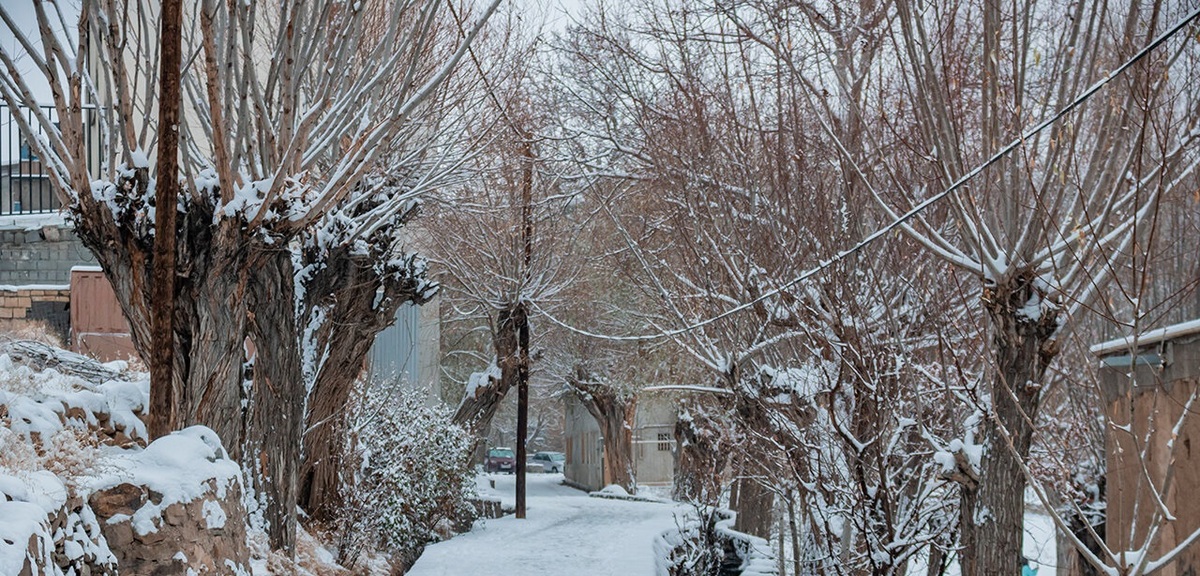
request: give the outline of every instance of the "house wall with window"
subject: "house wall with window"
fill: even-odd
[[[635,427],[633,436],[634,450],[635,478],[639,484],[665,486],[673,485],[675,465],[675,446],[674,431],[677,413],[677,403],[668,395],[660,393],[646,393],[639,398],[635,418]]]
[[[635,406],[633,440],[632,450],[635,480],[639,485],[668,486],[673,485],[675,466],[675,451],[674,428],[677,416],[675,398],[661,393],[642,394]],[[567,459],[565,478],[568,482],[586,490],[599,490],[608,482],[603,476],[603,440],[598,423],[573,394],[565,397],[565,417],[564,430]]]

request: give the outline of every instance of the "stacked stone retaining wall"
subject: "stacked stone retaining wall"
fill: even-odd
[[[23,334],[30,337],[34,333],[45,333],[55,336],[61,343],[68,343],[70,334],[70,292],[69,285],[36,285],[22,286],[0,285],[0,332]]]

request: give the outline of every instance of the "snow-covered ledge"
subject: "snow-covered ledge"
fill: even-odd
[[[37,230],[47,227],[73,228],[72,224],[67,220],[65,210],[46,213],[20,214],[8,214],[0,215],[0,229],[18,229],[30,231]]]
[[[1168,341],[1200,334],[1200,319],[1199,319],[1149,331],[1136,336],[1132,335],[1093,345],[1089,351],[1095,356],[1106,356],[1116,352],[1128,350],[1135,346],[1139,348],[1156,345]]]

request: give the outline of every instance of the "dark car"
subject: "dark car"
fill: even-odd
[[[545,472],[552,473],[560,473],[565,471],[565,455],[560,452],[551,452],[547,451],[537,453],[529,460],[534,463],[540,464]]]
[[[486,472],[498,472],[515,473],[515,452],[510,448],[493,448],[489,450],[484,462]]]

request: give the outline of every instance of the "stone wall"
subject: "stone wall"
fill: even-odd
[[[70,294],[69,285],[42,285],[22,286],[0,285],[0,332],[20,333],[27,330],[44,331],[55,336],[63,343],[69,342],[70,334]]]
[[[154,576],[169,574],[248,574],[250,556],[246,536],[247,515],[242,502],[242,492],[236,484],[220,491],[214,480],[205,483],[209,489],[201,498],[169,505],[151,519],[152,529],[144,530],[136,521],[139,509],[163,497],[147,487],[126,483],[92,495],[90,501],[108,545],[116,556],[121,575]]]
[[[58,222],[28,224],[20,220],[0,220],[0,285],[18,285],[41,284],[64,285],[69,283],[71,267],[82,264],[95,264],[95,258],[83,245],[69,224]]]

